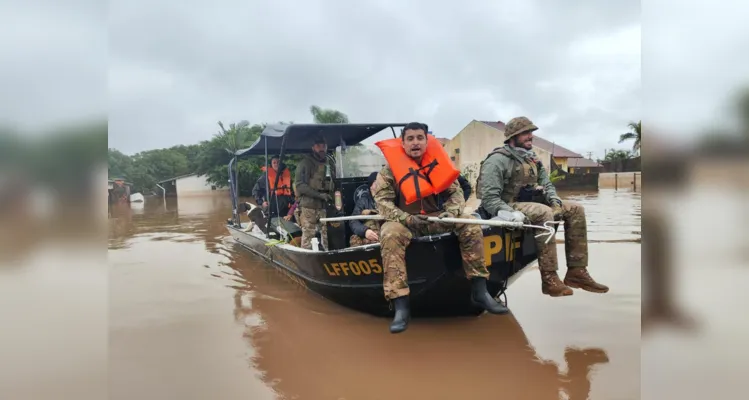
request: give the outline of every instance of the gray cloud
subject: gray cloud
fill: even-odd
[[[108,19],[102,18],[103,4],[82,0],[61,3],[33,0],[24,7],[5,10],[11,21],[33,16],[54,28],[64,20],[67,28],[48,33],[36,54],[61,61],[54,66],[71,65],[44,79],[36,78],[37,90],[25,94],[37,108],[8,99],[2,115],[26,123],[31,120],[47,121],[109,109],[110,145],[127,153],[208,139],[217,130],[216,121],[247,119],[253,122],[310,121],[309,106],[313,104],[343,110],[355,121],[426,121],[438,136],[452,137],[472,119],[505,119],[524,113],[542,125],[539,135],[581,152],[593,151],[602,154],[603,148],[616,146],[616,138],[630,119],[640,119],[639,1],[602,2],[590,0],[575,1],[575,8],[560,2],[538,1],[432,2],[360,1],[348,6],[336,1],[283,1],[256,3],[237,0],[220,0],[209,3],[190,0],[178,3],[137,0],[109,2]],[[2,85],[23,94],[30,82],[16,77],[36,60],[30,56],[16,63],[15,77],[4,64],[0,78]],[[105,64],[109,60],[109,85],[103,85]],[[3,35],[5,45],[14,42],[20,42]],[[109,30],[108,52],[103,32]]]
[[[546,123],[539,134],[580,151],[598,151],[611,146],[629,119],[639,119],[639,1],[603,3],[586,0],[571,8],[557,2],[466,2],[437,5],[433,2],[361,1],[350,7],[334,1],[268,2],[261,4],[227,0],[206,4],[187,1],[178,9],[170,4],[140,1],[116,2],[110,6],[111,114],[110,145],[127,152],[204,140],[216,131],[216,121],[246,119],[255,122],[286,120],[310,121],[308,107],[312,104],[343,110],[354,121],[426,121],[438,136],[452,137],[472,119],[508,119],[521,113]],[[624,46],[623,52],[611,46]]]

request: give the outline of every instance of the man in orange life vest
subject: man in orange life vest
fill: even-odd
[[[409,291],[405,258],[406,249],[412,237],[453,231],[458,236],[465,274],[472,282],[471,300],[473,304],[495,314],[504,314],[510,311],[487,292],[486,281],[490,274],[484,265],[483,248],[483,235],[479,225],[436,223],[427,221],[427,216],[434,216],[458,218],[474,218],[463,213],[465,202],[462,191],[456,179],[459,173],[452,164],[443,148],[435,138],[427,135],[428,129],[425,124],[411,122],[404,127],[399,138],[377,142],[388,163],[379,173],[373,185],[374,198],[378,212],[387,219],[380,229],[381,254],[383,262],[384,296],[395,305],[395,316],[390,326],[391,334],[406,330],[410,318]],[[420,169],[418,176],[408,174],[409,168]]]
[[[285,166],[281,164],[278,156],[271,157],[271,168],[258,179],[253,189],[253,195],[257,204],[262,206],[263,210],[267,212],[272,216],[286,216],[293,201],[293,195],[290,172]],[[279,170],[281,171],[277,186],[274,186]],[[266,195],[270,194],[270,202]],[[266,187],[271,189],[266,191]]]

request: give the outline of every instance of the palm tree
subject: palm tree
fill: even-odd
[[[629,140],[634,140],[633,148],[633,152],[639,153],[641,146],[641,136],[642,138],[641,129],[641,120],[637,122],[632,121],[628,125],[631,131],[620,135],[619,143]]]
[[[329,109],[323,109],[318,106],[314,105],[310,107],[310,111],[313,116],[314,123],[350,123],[347,115],[337,110]]]
[[[233,154],[245,145],[246,138],[245,137],[245,131],[250,125],[248,121],[243,120],[238,123],[233,123],[229,125],[229,130],[226,129],[221,121],[218,121],[218,124],[221,129],[219,133],[214,136],[224,143],[226,152]]]

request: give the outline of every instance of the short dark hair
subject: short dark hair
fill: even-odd
[[[423,130],[425,134],[428,133],[429,129],[428,130],[428,125],[423,123],[417,122],[410,122],[403,127],[401,131],[401,139],[403,140],[405,135],[405,131],[408,130]]]
[[[280,161],[280,157],[277,155],[272,155],[270,159],[271,161],[275,159],[279,159]]]

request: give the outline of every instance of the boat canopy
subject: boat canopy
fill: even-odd
[[[277,124],[267,125],[257,140],[249,147],[238,151],[234,154],[239,157],[244,156],[260,155],[269,154],[280,154],[282,147],[285,154],[299,154],[311,152],[312,143],[316,136],[322,135],[328,144],[329,152],[337,146],[350,146],[355,145],[387,128],[404,127],[406,123],[343,124],[336,123],[334,124]]]

